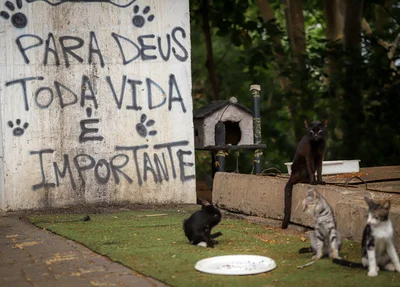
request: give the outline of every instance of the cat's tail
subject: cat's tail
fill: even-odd
[[[305,253],[315,253],[313,249],[311,248],[313,247],[307,247],[299,249],[298,253],[300,254]]]
[[[292,193],[293,185],[290,181],[290,178],[285,187],[284,204],[284,216],[282,224],[282,229],[286,229],[288,227],[291,215],[292,197]]]
[[[333,257],[332,262],[336,264],[353,268],[364,268],[363,264],[354,262],[348,261],[344,259],[340,259],[334,258]]]
[[[217,232],[215,233],[210,235],[211,238],[216,238],[222,235],[222,233],[221,232]]]

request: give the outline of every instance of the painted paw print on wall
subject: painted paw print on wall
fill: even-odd
[[[137,0],[27,0],[25,1],[29,3],[38,2],[44,2],[52,6],[58,6],[58,5],[70,2],[87,2],[91,3],[95,2],[104,3],[108,3],[121,8],[125,8],[129,6],[135,2]]]
[[[134,9],[134,14],[135,14],[132,20],[134,26],[138,27],[136,28],[141,28],[145,25],[146,21],[145,16],[149,13],[151,8],[148,6],[145,7],[142,12],[143,15],[138,15],[140,9],[138,5],[135,5],[133,11]],[[153,21],[155,16],[152,14],[148,16],[147,19],[148,22],[152,22]]]
[[[3,10],[4,11],[0,11],[0,15],[3,19],[8,20],[11,16],[11,21],[12,25],[16,28],[24,28],[26,27],[28,22],[27,18],[23,13],[19,12],[14,13],[16,9],[15,5],[10,1],[6,1],[5,4],[6,9],[7,7],[8,12]],[[22,0],[16,0],[16,5],[20,10],[22,7]]]
[[[147,118],[146,114],[142,114],[141,116],[140,123],[136,124],[136,130],[139,135],[144,138],[148,135],[153,136],[157,134],[157,131],[153,130],[152,130],[148,132],[148,128],[152,127],[155,123],[155,121],[153,120],[148,120],[146,123]]]
[[[8,126],[11,128],[13,128],[13,135],[16,136],[22,136],[24,133],[26,128],[28,128],[29,124],[26,122],[24,123],[22,128],[20,127],[21,121],[22,120],[18,119],[16,121],[16,127],[14,127],[14,123],[12,121],[8,121]]]

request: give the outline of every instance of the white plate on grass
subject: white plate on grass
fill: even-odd
[[[267,272],[272,270],[276,268],[276,264],[274,260],[270,258],[262,256],[254,255],[227,255],[225,256],[220,256],[208,258],[198,261],[195,265],[195,269],[199,271],[212,274],[233,275],[246,275],[257,274]]]

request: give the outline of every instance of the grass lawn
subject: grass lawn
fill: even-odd
[[[335,265],[327,259],[323,259],[303,269],[295,268],[311,261],[311,254],[297,254],[298,249],[310,245],[303,234],[296,231],[262,226],[243,220],[224,216],[220,224],[212,231],[220,231],[224,234],[218,238],[220,243],[213,249],[190,245],[182,230],[182,221],[190,215],[199,206],[186,206],[173,209],[165,209],[129,211],[114,213],[90,214],[91,221],[80,220],[87,214],[54,214],[32,215],[28,219],[36,225],[82,244],[93,250],[127,266],[141,273],[155,278],[173,286],[297,286],[400,286],[400,273],[381,271],[378,277],[368,278],[366,270],[352,269]],[[276,261],[278,267],[270,272],[257,275],[241,276],[210,275],[196,271],[193,267],[197,261],[209,257],[231,254],[250,254],[270,257]],[[360,244],[356,242],[346,241],[342,250],[342,256],[356,262],[360,261]]]

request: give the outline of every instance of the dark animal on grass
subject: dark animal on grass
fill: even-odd
[[[194,212],[189,218],[184,220],[183,225],[184,232],[189,241],[193,245],[197,245],[205,247],[209,247],[213,248],[215,244],[219,243],[214,239],[223,233],[219,232],[212,234],[211,233],[212,228],[216,226],[220,221],[222,216],[220,210],[212,204],[205,200],[201,200],[202,204],[202,209]]]
[[[359,268],[368,268],[368,276],[373,277],[377,276],[380,269],[400,272],[400,266],[399,259],[394,246],[393,227],[391,220],[389,219],[390,201],[378,202],[372,200],[365,196],[364,198],[368,205],[368,218],[363,233],[361,245],[361,263],[352,262],[342,259],[333,259],[334,263],[350,267]]]
[[[322,180],[322,162],[323,162],[326,144],[326,135],[327,119],[321,122],[317,121],[310,123],[305,119],[305,125],[307,132],[300,142],[297,148],[291,168],[291,175],[285,187],[284,204],[284,216],[282,224],[283,229],[287,228],[291,217],[292,199],[292,193],[293,185],[301,182],[313,184],[325,184]],[[317,172],[317,179],[315,176],[315,172]]]

